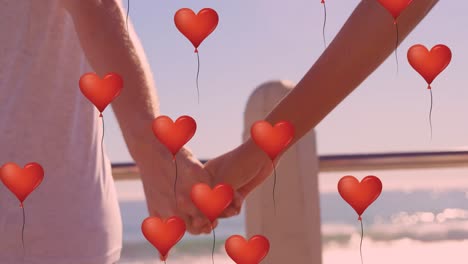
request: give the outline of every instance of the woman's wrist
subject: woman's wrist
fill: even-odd
[[[255,170],[255,174],[262,170],[267,166],[271,166],[272,161],[255,143],[252,139],[248,139],[247,141],[243,143],[240,147],[240,156],[244,157],[246,169],[249,173],[245,176],[249,178],[245,182],[252,180],[250,173]]]
[[[253,164],[262,165],[261,167],[267,163],[271,163],[271,161],[267,155],[259,148],[251,138],[248,139],[248,140],[241,145],[241,152],[246,156],[248,161]]]

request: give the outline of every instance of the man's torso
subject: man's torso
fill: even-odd
[[[0,166],[11,161],[22,167],[29,162],[37,162],[43,166],[45,173],[43,182],[24,202],[26,217],[24,233],[27,263],[104,264],[105,255],[113,255],[109,263],[114,262],[120,253],[121,241],[121,219],[108,159],[103,163],[100,149],[102,130],[98,111],[82,94],[77,84],[81,75],[91,70],[82,52],[72,21],[66,12],[58,7],[58,0],[0,0]],[[17,199],[4,185],[0,183],[0,263],[13,263],[23,254],[21,242],[22,212]]]

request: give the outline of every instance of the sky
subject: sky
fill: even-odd
[[[161,107],[161,113],[175,119],[182,115],[191,115],[197,122],[197,133],[187,145],[199,159],[214,158],[240,145],[243,128],[243,115],[247,100],[256,87],[270,80],[289,80],[297,84],[324,50],[322,35],[323,7],[319,0],[273,1],[260,0],[248,1],[173,1],[131,0],[130,18],[143,46],[154,76]],[[379,68],[316,127],[319,155],[337,154],[468,149],[468,37],[467,33],[468,19],[465,13],[468,8],[468,3],[461,1],[440,1],[433,10],[401,44],[398,50],[400,69],[397,76],[394,55],[390,56]],[[405,52],[414,44],[422,44],[430,48],[437,44],[446,44],[452,51],[453,57],[449,66],[433,83],[434,104],[432,117],[433,123],[433,137],[431,141],[428,120],[430,97],[426,82],[408,65]],[[219,27],[199,46],[200,64],[200,104],[198,104],[195,82],[197,59],[192,45],[175,27],[173,16],[177,10],[186,7],[196,11],[208,7],[215,9],[219,15]],[[104,112],[106,120],[105,143],[108,155],[112,162],[132,162],[111,107]],[[360,1],[354,0],[339,1],[327,0],[326,42],[332,40]]]

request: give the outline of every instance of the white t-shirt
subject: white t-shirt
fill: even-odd
[[[81,93],[78,83],[82,74],[93,71],[85,58],[69,14],[58,6],[59,0],[0,0],[0,166],[11,161],[22,167],[27,163],[34,162],[41,164],[45,172],[43,183],[24,201],[26,220],[24,233],[25,249],[24,257],[21,239],[23,217],[19,200],[0,182],[0,263],[17,264],[111,264],[119,260],[122,243],[122,223],[109,160],[101,156],[102,124],[97,110]]]

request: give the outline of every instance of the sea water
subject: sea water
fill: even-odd
[[[413,170],[382,172],[352,172],[359,180],[368,175],[377,175],[383,181],[383,193],[363,214],[364,233],[363,252],[366,263],[423,263],[427,264],[452,263],[468,263],[468,169],[433,169],[431,170]],[[323,259],[324,264],[347,263],[360,263],[359,251],[360,227],[356,213],[342,199],[335,188],[339,178],[345,175],[340,173],[322,173],[319,178],[320,184],[320,201],[322,225]],[[120,264],[147,264],[160,263],[157,252],[141,234],[141,223],[148,215],[141,184],[137,181],[124,181],[116,183],[119,196],[124,228],[124,243]],[[193,236],[186,233],[183,239],[172,251],[168,264],[197,263],[211,263],[212,235]],[[216,230],[216,244],[215,263],[233,263],[224,251],[224,240],[234,234],[245,235],[244,226],[245,216],[243,212],[238,216],[221,220]]]

